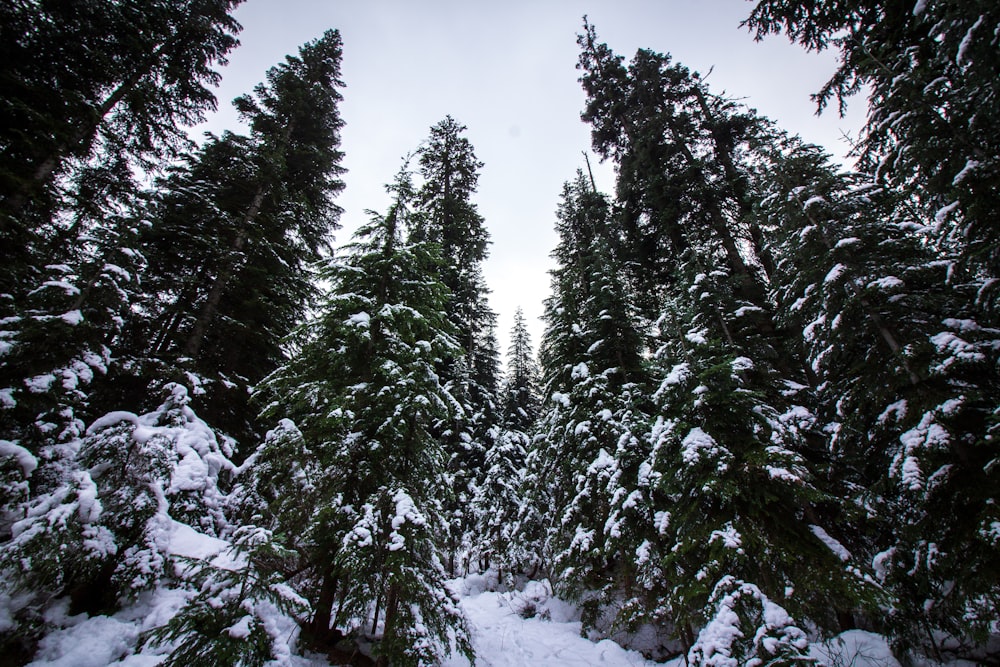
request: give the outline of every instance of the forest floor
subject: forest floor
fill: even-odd
[[[530,581],[518,592],[492,592],[489,580],[478,574],[451,581],[468,618],[478,667],[648,667],[663,664],[667,667],[684,667],[683,657],[661,664],[646,659],[637,650],[628,650],[608,639],[594,641],[582,636],[579,609],[553,596],[547,582]],[[31,667],[154,667],[165,659],[164,652],[138,647],[141,633],[170,619],[190,595],[176,589],[158,589],[142,596],[135,603],[112,616],[71,616],[56,612],[47,619],[56,629],[43,639]],[[899,667],[881,636],[853,630],[825,643],[811,646],[812,655],[831,667]],[[230,555],[227,542],[197,532],[183,524],[175,523],[170,540],[170,552],[176,555],[209,559],[223,568]],[[291,654],[290,646],[282,646],[286,654],[271,664],[292,667],[321,667],[329,664],[324,656],[301,657]],[[274,619],[286,627],[276,628],[290,640],[298,633],[288,616]],[[470,667],[464,657],[452,656],[441,667]]]

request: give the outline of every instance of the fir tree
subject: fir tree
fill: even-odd
[[[997,228],[997,177],[1000,134],[998,119],[996,32],[1000,17],[996,6],[988,2],[852,2],[836,7],[817,2],[791,3],[780,0],[760,1],[746,22],[760,40],[770,34],[783,32],[809,50],[838,49],[841,63],[826,84],[814,96],[820,111],[835,99],[842,112],[850,96],[868,89],[868,118],[856,148],[864,171],[876,179],[916,195],[935,220],[933,235],[956,246],[968,267],[978,273],[984,301],[988,299],[995,318],[995,281],[1000,261]]]
[[[837,465],[832,476],[856,505],[869,508],[870,524],[858,546],[868,552],[894,600],[889,627],[901,650],[931,641],[927,648],[936,652],[938,641],[927,636],[927,625],[960,641],[982,641],[988,632],[983,615],[998,594],[995,584],[973,573],[995,567],[989,528],[996,520],[996,502],[990,462],[998,455],[993,440],[996,386],[993,377],[995,331],[978,323],[975,283],[964,279],[959,256],[934,246],[932,225],[920,217],[921,207],[861,175],[836,174],[823,155],[810,147],[798,147],[775,172],[775,191],[766,206],[782,224],[780,231],[782,317],[799,325],[819,387],[817,394]],[[940,521],[946,514],[962,520]]]
[[[162,183],[150,226],[143,235],[148,295],[142,318],[132,321],[128,354],[139,384],[155,375],[178,375],[196,384],[202,411],[217,425],[246,440],[254,436],[255,425],[246,403],[247,389],[274,369],[284,357],[280,342],[301,319],[316,294],[310,266],[328,250],[340,211],[331,199],[342,189],[339,144],[341,121],[338,114],[341,41],[337,31],[328,31],[323,37],[302,47],[298,55],[271,69],[253,94],[236,99],[237,108],[250,125],[249,137],[228,133],[210,138]]]
[[[522,506],[522,484],[525,462],[540,411],[538,370],[522,310],[517,308],[508,353],[506,374],[499,394],[503,412],[497,436],[486,453],[483,470],[475,499],[477,547],[481,568],[494,567],[503,575],[513,575],[532,568],[536,564],[530,549],[525,549],[517,533],[517,519]]]
[[[466,127],[448,116],[431,128],[429,137],[419,152],[420,173],[423,182],[417,194],[417,215],[411,233],[414,239],[437,243],[441,247],[442,263],[438,270],[440,278],[450,292],[448,314],[465,355],[456,366],[441,368],[442,376],[463,406],[463,419],[450,425],[444,435],[449,443],[449,470],[453,477],[455,504],[448,509],[451,521],[446,548],[449,573],[456,574],[461,551],[471,545],[473,518],[467,510],[476,490],[486,453],[493,445],[498,414],[497,397],[499,374],[499,354],[495,336],[496,316],[488,305],[488,291],[482,273],[482,265],[488,254],[489,236],[482,217],[472,199],[478,187],[479,171],[483,165],[476,156],[472,144],[464,134]]]
[[[319,315],[302,330],[301,351],[267,383],[275,398],[267,413],[293,417],[320,466],[315,484],[317,501],[305,529],[314,632],[328,633],[334,601],[338,609],[331,621],[339,628],[381,636],[376,648],[381,664],[431,664],[439,662],[454,638],[460,651],[472,657],[464,617],[444,585],[445,571],[439,559],[436,542],[447,526],[446,506],[453,488],[444,482],[446,451],[436,433],[462,409],[440,381],[436,368],[457,361],[462,353],[446,316],[447,290],[435,277],[439,261],[432,243],[403,241],[414,193],[405,171],[390,188],[396,200],[386,215],[373,215],[372,222],[360,230],[345,259],[330,261],[322,274],[332,289]]]
[[[219,76],[213,69],[238,42],[234,36],[241,28],[230,15],[238,0],[186,0],[182,2],[141,2],[120,0],[104,3],[70,2],[39,6],[7,2],[0,11],[4,93],[0,109],[4,130],[0,163],[0,239],[14,261],[0,284],[0,292],[18,298],[31,288],[32,271],[60,261],[95,221],[104,204],[134,190],[132,168],[148,171],[187,142],[183,129],[202,120],[205,112],[215,109],[215,98],[207,86],[218,84]],[[74,211],[75,215],[55,215],[62,210]]]
[[[614,519],[616,505],[624,499],[628,464],[636,458],[628,453],[637,446],[644,424],[640,397],[644,377],[641,359],[641,338],[633,327],[633,314],[628,296],[618,276],[608,237],[609,203],[579,172],[575,180],[565,185],[557,225],[561,240],[554,253],[558,266],[553,272],[553,295],[546,303],[546,330],[541,346],[547,403],[527,478],[534,507],[546,507],[550,519],[542,548],[561,591],[586,603],[585,625],[593,627],[602,609],[632,577],[630,559],[621,559]]]

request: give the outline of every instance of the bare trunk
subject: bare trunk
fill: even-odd
[[[330,630],[333,604],[336,598],[337,581],[332,572],[327,572],[323,578],[320,593],[317,601],[313,618],[310,625],[310,631],[313,641],[318,645],[322,645],[328,637]]]
[[[392,637],[395,632],[394,626],[396,619],[399,601],[398,596],[398,584],[391,584],[386,597],[385,620],[383,638],[383,642]],[[389,667],[388,657],[383,654],[379,656],[376,662],[376,667]]]

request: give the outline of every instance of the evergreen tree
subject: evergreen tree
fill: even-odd
[[[267,79],[250,95],[236,99],[237,108],[250,125],[249,137],[228,133],[210,138],[162,183],[150,225],[143,235],[147,297],[142,318],[133,322],[127,351],[132,370],[125,369],[124,382],[132,372],[140,386],[152,376],[179,375],[196,385],[203,412],[218,426],[247,441],[254,435],[255,425],[246,403],[247,389],[275,368],[284,357],[280,342],[303,317],[316,294],[310,266],[328,250],[340,211],[331,199],[342,189],[339,144],[341,121],[338,114],[341,41],[337,31],[329,31],[268,72]]]
[[[525,549],[517,532],[517,519],[522,507],[522,484],[525,462],[540,411],[538,380],[538,370],[522,310],[518,308],[515,315],[508,352],[506,375],[499,394],[503,412],[497,435],[485,457],[484,466],[474,503],[477,541],[481,569],[493,566],[502,574],[514,575],[535,565],[530,549]]]
[[[234,35],[241,29],[231,15],[239,0],[200,0],[139,2],[130,0],[108,2],[6,3],[0,9],[0,36],[4,90],[0,110],[4,132],[0,144],[0,238],[12,262],[0,283],[0,293],[8,294],[0,305],[4,311],[33,287],[34,271],[63,260],[93,224],[99,225],[103,203],[134,191],[133,166],[146,172],[187,142],[184,127],[200,122],[216,101],[208,86],[218,84],[219,76],[212,68],[238,43]],[[55,215],[62,210],[74,211],[75,215]]]
[[[643,375],[641,338],[633,327],[633,313],[628,296],[619,278],[614,253],[609,247],[608,220],[611,212],[608,202],[579,171],[575,180],[565,185],[556,225],[561,239],[554,253],[558,266],[553,272],[553,295],[546,301],[546,326],[541,355],[547,401],[526,479],[533,507],[546,509],[549,521],[541,548],[556,578],[557,587],[570,597],[586,602],[585,625],[593,627],[602,609],[630,579],[631,559],[620,557],[614,518],[615,505],[621,502],[627,471],[621,469],[636,457],[628,455],[638,444],[644,424],[640,397]],[[524,522],[530,540],[531,528]]]
[[[995,222],[998,211],[997,180],[1000,150],[1000,102],[997,93],[996,29],[1000,22],[1000,10],[991,2],[874,2],[859,0],[833,6],[816,1],[791,3],[783,0],[759,1],[745,24],[755,31],[758,39],[781,31],[809,50],[839,49],[839,67],[814,98],[820,111],[836,98],[842,112],[850,96],[868,90],[868,118],[856,148],[863,170],[874,178],[914,194],[934,218],[934,237],[956,245],[965,263],[979,276],[980,286],[996,317],[995,281],[1000,270],[1000,240]]]
[[[531,432],[540,412],[539,379],[538,365],[535,359],[529,334],[522,310],[519,306],[515,313],[508,350],[507,367],[502,389],[502,422],[506,428],[527,433]]]
[[[376,647],[380,664],[438,664],[454,638],[460,651],[472,657],[464,617],[444,585],[445,571],[438,557],[437,541],[447,528],[446,506],[453,488],[444,482],[446,450],[436,434],[462,409],[439,379],[436,368],[458,361],[462,353],[446,315],[447,289],[435,277],[440,261],[432,243],[403,241],[414,193],[405,171],[390,188],[396,200],[385,216],[374,214],[371,223],[361,229],[344,259],[330,261],[322,274],[332,289],[318,317],[306,325],[300,334],[299,353],[268,381],[268,390],[275,399],[266,412],[294,418],[308,447],[319,463],[303,547],[308,559],[308,595],[314,606],[313,630],[321,641],[332,624],[347,631],[369,631],[381,637]]]
[[[415,218],[411,234],[415,240],[435,242],[440,246],[443,262],[438,270],[441,280],[450,292],[448,315],[465,354],[458,364],[440,369],[455,396],[463,405],[463,419],[450,425],[442,435],[448,440],[449,457],[448,468],[453,477],[455,504],[449,508],[450,522],[446,550],[449,572],[456,575],[460,551],[471,546],[473,518],[468,509],[475,494],[486,453],[493,445],[498,417],[497,395],[499,375],[499,354],[495,336],[496,316],[488,305],[488,291],[482,273],[482,265],[488,254],[489,234],[472,198],[478,187],[479,171],[483,165],[476,156],[471,142],[464,136],[465,126],[448,116],[431,128],[429,137],[419,152],[420,173],[423,182],[417,194],[417,205],[420,215]]]
[[[989,535],[997,516],[994,472],[989,462],[995,459],[995,331],[978,324],[975,283],[962,270],[959,258],[932,243],[933,227],[920,217],[921,207],[860,175],[836,174],[823,155],[811,147],[797,147],[775,171],[775,190],[766,207],[782,223],[779,240],[782,317],[801,327],[809,359],[820,383],[817,394],[837,465],[832,476],[857,506],[867,507],[872,519],[858,546],[867,552],[895,600],[888,624],[900,650],[921,645],[936,653],[941,640],[927,634],[927,626],[957,642],[982,642],[988,633],[985,610],[996,605],[997,583],[976,573],[997,567]]]
[[[226,526],[220,485],[234,470],[228,441],[220,439],[190,408],[187,390],[178,384],[166,386],[166,399],[156,411],[140,416],[126,412],[112,412],[90,424],[85,437],[48,449],[42,466],[31,472],[32,493],[20,518],[9,527],[11,537],[0,545],[0,587],[15,604],[7,610],[13,620],[0,641],[5,651],[31,653],[32,646],[47,629],[46,611],[68,597],[70,613],[108,613],[172,577],[172,557],[167,550],[176,521],[209,535],[220,535]]]
[[[688,648],[694,643],[695,633],[714,613],[709,593],[731,574],[781,600],[798,616],[829,630],[838,626],[837,610],[848,610],[872,597],[854,558],[847,562],[826,529],[839,533],[838,499],[818,487],[810,469],[825,466],[821,435],[809,406],[809,393],[781,389],[804,388],[809,376],[792,340],[778,327],[766,285],[776,272],[775,258],[764,240],[765,223],[757,210],[768,153],[783,139],[768,121],[710,92],[698,76],[665,56],[641,49],[628,66],[596,38],[594,28],[587,23],[579,39],[581,79],[589,101],[583,118],[591,123],[595,151],[616,160],[619,171],[621,262],[632,269],[636,291],[657,296],[640,304],[659,344],[654,363],[662,384],[653,396],[656,418],[647,445],[629,447],[604,474],[623,489],[609,524],[619,535],[618,551],[635,555],[635,579],[642,585],[627,593],[620,617],[628,626],[647,621],[669,625]]]
[[[717,237],[725,252],[724,258],[742,299],[766,312],[765,277],[773,268],[773,261],[762,241],[762,233],[752,212],[751,157],[760,144],[768,142],[773,131],[767,122],[724,98],[711,94],[699,76],[667,56],[641,48],[627,67],[605,44],[599,43],[594,27],[585,21],[583,34],[578,36],[580,79],[588,100],[582,119],[591,125],[593,149],[604,159],[614,158],[618,169],[617,198],[620,206],[614,221],[622,248],[622,262],[637,295],[637,304],[648,327],[659,318],[672,283],[674,259],[707,234]],[[770,324],[763,320],[758,326],[765,330]]]

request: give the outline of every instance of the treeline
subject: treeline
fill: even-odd
[[[616,164],[616,192],[602,194],[583,170],[565,185],[555,220],[559,237],[538,362],[519,312],[503,375],[483,270],[490,238],[474,200],[481,163],[458,120],[442,119],[386,186],[391,199],[342,250],[331,251],[340,212],[340,36],[331,30],[267,72],[265,81],[234,102],[249,130],[189,142],[183,130],[214,108],[215,68],[236,45],[235,1],[2,4],[3,73],[0,233],[7,265],[0,284],[0,651],[11,665],[27,662],[62,614],[114,614],[172,590],[184,601],[129,644],[169,665],[294,663],[293,649],[320,650],[347,659],[366,643],[382,665],[437,664],[452,650],[474,657],[467,624],[446,579],[489,568],[506,587],[544,576],[583,608],[584,629],[624,636],[650,626],[661,636],[658,655],[684,654],[695,663],[807,663],[806,640],[861,626],[888,635],[900,659],[989,659],[1000,600],[998,237],[1000,14],[988,3],[758,3],[745,24],[760,37],[783,32],[809,49],[838,48],[842,64],[816,98],[820,108],[869,90],[869,119],[855,147],[856,170],[844,173],[826,154],[723,95],[669,56],[642,49],[626,63],[584,22],[578,63],[595,153]],[[225,559],[189,559],[177,544],[191,531],[232,548]]]

